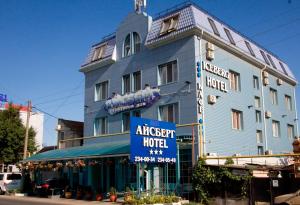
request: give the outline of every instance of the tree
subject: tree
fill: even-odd
[[[6,110],[0,111],[0,163],[10,164],[11,163],[15,163],[21,160],[23,156],[24,146],[25,133],[26,129],[22,123],[21,118],[20,120],[19,110],[9,105],[9,108]],[[33,153],[36,149],[35,141],[34,139],[36,134],[33,128],[31,126],[29,130],[28,143],[28,152]]]

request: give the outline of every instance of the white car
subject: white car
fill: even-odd
[[[9,191],[12,190],[16,189],[20,189],[21,184],[21,180],[22,176],[21,173],[0,173],[0,194],[4,194],[4,193]]]

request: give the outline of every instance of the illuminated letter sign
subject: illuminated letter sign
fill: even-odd
[[[130,142],[131,146],[130,150],[130,161],[133,162],[158,163],[175,163],[177,150],[176,143],[176,124],[167,122],[153,120],[134,117],[130,117]]]

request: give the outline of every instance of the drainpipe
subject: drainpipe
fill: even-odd
[[[265,107],[264,92],[264,86],[265,86],[263,82],[263,73],[266,69],[266,65],[265,65],[261,72],[261,81],[262,83],[261,88],[262,104],[262,110],[263,114],[262,112],[263,116],[262,116],[264,127],[264,132],[263,134],[265,142],[265,150],[268,150],[268,146],[267,133],[267,128],[265,114]]]
[[[299,119],[298,121],[297,106],[296,102],[297,104],[296,99],[296,85],[294,88],[294,100],[295,114],[296,127],[297,139],[299,136],[299,129],[298,125]]]

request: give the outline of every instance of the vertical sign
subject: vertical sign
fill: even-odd
[[[177,148],[176,143],[176,127],[175,123],[166,122],[148,119],[139,118],[135,117],[130,117],[130,142],[131,146],[130,151],[130,161],[133,162],[158,163],[175,163],[176,161]]]

